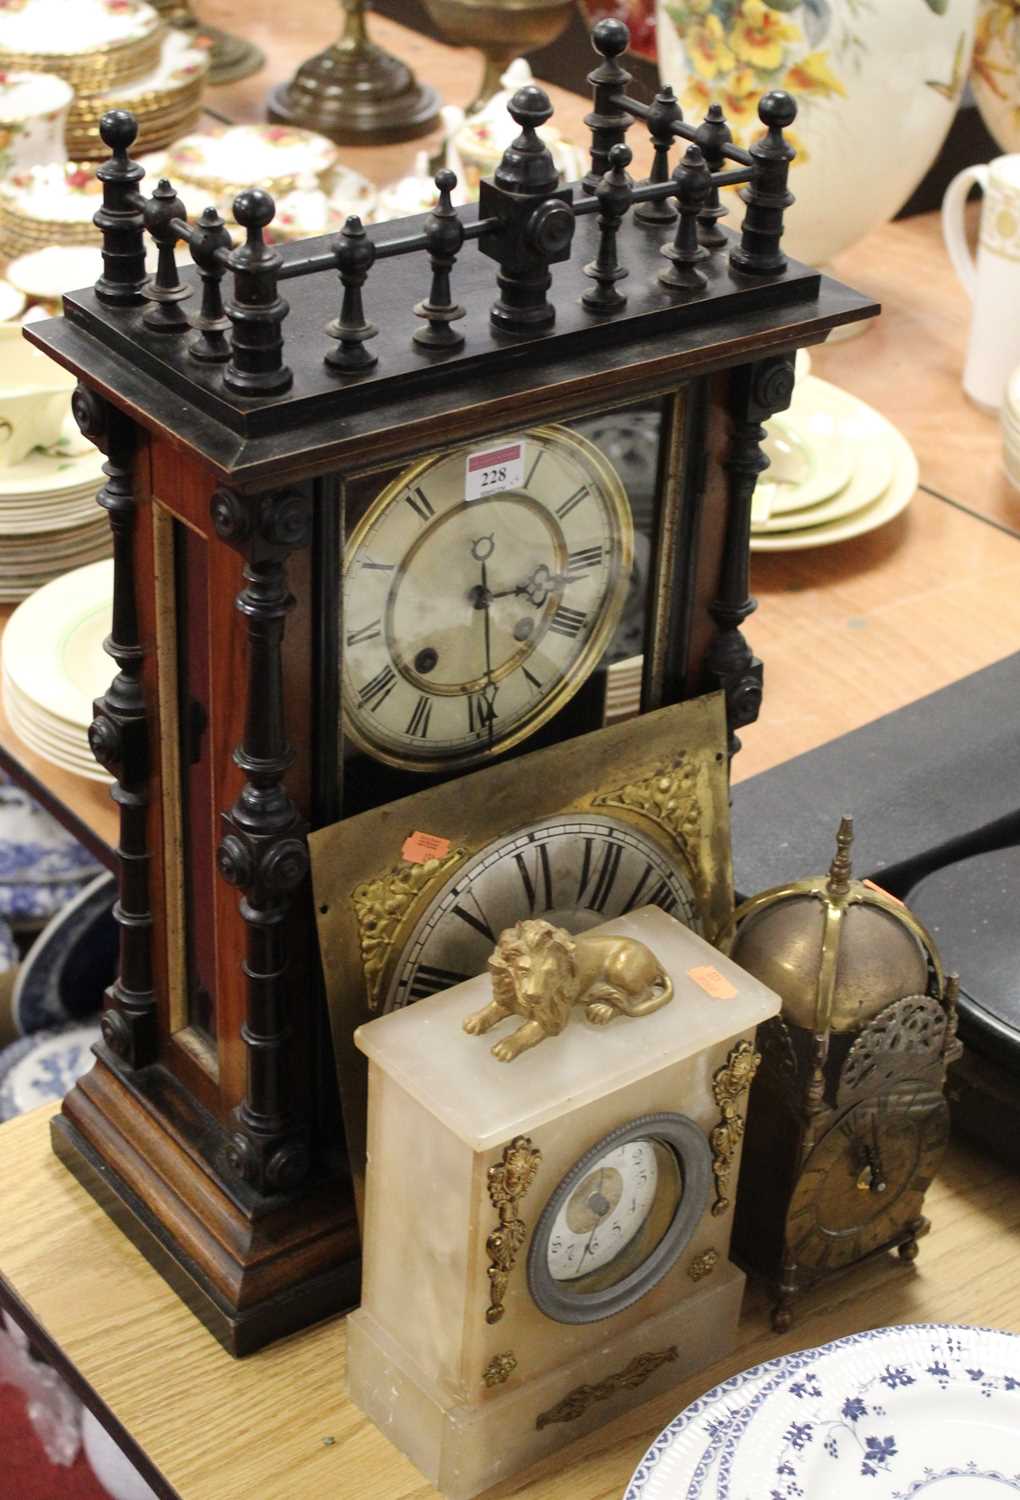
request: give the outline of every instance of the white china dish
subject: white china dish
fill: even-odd
[[[893,456],[893,474],[887,488],[871,503],[840,519],[800,529],[751,534],[751,552],[776,552],[808,549],[817,546],[831,545],[863,535],[890,522],[908,506],[916,493],[919,475],[917,460],[909,444],[897,430],[891,428],[889,441]]]
[[[26,599],[10,616],[2,641],[4,671],[19,692],[57,719],[86,729],[92,721],[92,700],[106,690],[110,673],[108,659],[102,649],[102,641],[110,628],[113,594],[113,561],[102,560],[64,574]]]

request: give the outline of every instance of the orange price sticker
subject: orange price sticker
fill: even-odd
[[[737,990],[723,975],[718,969],[711,965],[695,966],[688,970],[688,977],[712,998],[722,1000],[732,999],[738,994]]]
[[[415,830],[405,841],[401,851],[403,859],[410,863],[424,863],[431,859],[442,859],[450,850],[450,839]]]
[[[904,903],[899,899],[870,879],[865,879],[861,882],[865,887],[874,891],[899,906],[904,907]]]

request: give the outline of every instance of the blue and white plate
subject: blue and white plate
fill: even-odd
[[[117,929],[112,914],[116,893],[115,877],[106,871],[79,889],[33,943],[14,983],[11,1008],[14,1024],[21,1033],[27,1034],[93,1015],[101,1008],[103,993],[116,975]]]
[[[0,771],[0,914],[7,915],[2,909],[6,888],[24,884],[69,885],[89,878],[98,873],[101,868],[94,856],[21,788]]]
[[[46,1103],[60,1100],[79,1077],[90,1069],[94,1060],[91,1049],[100,1037],[100,1026],[75,1026],[22,1038],[0,1051],[0,1123]]]
[[[635,1473],[624,1500],[853,1500],[866,1496],[881,1500],[908,1500],[931,1492],[933,1500],[1005,1500],[1005,1493],[1020,1493],[1020,1337],[1005,1332],[950,1325],[922,1324],[865,1331],[817,1349],[786,1356],[738,1375],[694,1403],[656,1440]]]

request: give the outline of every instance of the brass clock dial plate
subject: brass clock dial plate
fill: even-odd
[[[341,689],[347,735],[378,760],[407,769],[439,770],[476,763],[520,741],[556,713],[583,684],[602,656],[617,625],[630,581],[634,541],[630,507],[620,477],[592,442],[562,426],[534,428],[431,456],[403,471],[383,490],[354,529],[345,554]]]
[[[848,1265],[884,1245],[919,1216],[924,1195],[936,1171],[949,1136],[948,1106],[931,1077],[903,1080],[850,1107],[816,1144],[802,1170],[787,1218],[787,1249],[798,1265],[818,1272]]]
[[[617,817],[566,814],[527,826],[508,838],[492,842],[460,867],[434,898],[400,954],[382,1008],[388,1011],[449,987],[483,971],[501,931],[530,915],[545,918],[575,934],[642,905],[657,905],[700,933],[703,927],[691,878],[654,838]]]
[[[714,693],[483,769],[316,831],[310,838],[319,938],[350,1156],[358,1182],[364,1157],[365,1063],[352,1041],[355,1027],[383,1012],[420,999],[483,970],[501,929],[528,915],[550,915],[578,931],[643,904],[660,904],[712,942],[733,915],[725,719],[723,695]]]

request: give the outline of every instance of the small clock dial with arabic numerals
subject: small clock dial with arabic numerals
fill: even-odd
[[[629,581],[634,536],[629,506],[619,477],[594,445],[563,427],[530,429],[474,450],[462,448],[427,459],[400,474],[375,501],[350,537],[344,570],[343,699],[348,735],[379,760],[410,769],[441,769],[472,764],[517,742],[547,720],[579,689],[600,658],[618,621]]]
[[[391,1010],[445,989],[483,971],[500,933],[526,917],[540,916],[575,933],[644,905],[657,905],[697,932],[702,928],[692,882],[676,858],[669,858],[661,845],[621,820],[584,813],[551,817],[485,847],[459,869],[429,905],[400,955],[382,1008]]]
[[[787,1220],[787,1245],[797,1264],[818,1271],[850,1264],[885,1244],[919,1217],[925,1191],[932,1180],[948,1138],[948,1106],[931,1080],[906,1079],[851,1107],[812,1149],[798,1182]]]

